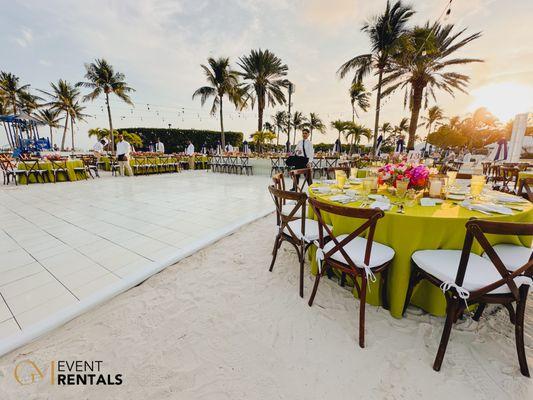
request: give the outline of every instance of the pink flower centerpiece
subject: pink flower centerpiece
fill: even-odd
[[[378,171],[379,176],[378,179],[379,184],[385,184],[396,187],[396,180],[409,179],[409,188],[412,188],[416,190],[422,190],[427,186],[430,170],[424,165],[412,165],[403,162],[395,164],[388,164],[382,167]]]

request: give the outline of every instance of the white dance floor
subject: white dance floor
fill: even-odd
[[[274,211],[274,206],[267,190],[268,178],[264,176],[239,176],[199,171],[181,173],[123,178],[104,177],[99,179],[68,183],[19,185],[0,188],[0,355],[65,322],[88,309],[137,284],[153,274],[232,232],[241,226]]]

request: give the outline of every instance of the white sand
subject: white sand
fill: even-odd
[[[367,312],[366,349],[357,347],[357,304],[350,293],[327,279],[322,282],[313,308],[306,303],[312,284],[312,276],[306,278],[305,301],[297,295],[297,260],[293,249],[286,245],[282,246],[274,272],[268,272],[274,235],[272,215],[244,228],[237,233],[163,271],[142,284],[48,335],[0,359],[0,399],[200,399],[524,399],[533,397],[533,382],[520,376],[514,344],[514,330],[503,310],[477,323],[469,320],[454,329],[442,371],[436,374],[431,367],[441,333],[443,320],[412,310],[405,319],[393,319],[386,310],[369,306]],[[52,360],[103,360],[105,372],[124,374],[124,385],[115,387],[60,387],[41,382],[22,387],[13,380],[13,368],[17,361],[30,358],[41,366]],[[533,309],[530,302],[526,341],[530,366],[533,370]]]

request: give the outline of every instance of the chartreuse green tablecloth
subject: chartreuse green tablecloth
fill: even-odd
[[[132,157],[130,160],[130,164],[132,168],[136,165],[143,164],[162,165],[177,161],[175,160],[190,163],[190,156],[173,156],[151,157],[144,157]],[[200,163],[200,167],[203,169],[207,168],[208,158],[207,156],[193,156],[192,168],[194,169],[196,163]],[[110,171],[110,159],[106,156],[100,157],[100,162],[103,170]],[[139,174],[152,173],[157,172],[155,168],[144,168],[136,170],[135,168],[134,173],[136,174],[141,173]]]
[[[525,170],[527,171],[523,171],[519,172],[518,177],[519,181],[520,179],[533,178],[533,170]]]
[[[487,215],[468,210],[446,200],[442,205],[430,207],[416,206],[405,209],[405,214],[399,214],[396,207],[386,212],[384,217],[378,221],[374,240],[391,247],[395,250],[395,255],[389,270],[387,289],[391,315],[401,319],[411,272],[411,256],[416,250],[437,249],[462,249],[465,236],[465,224],[471,217],[511,222],[533,222],[533,206],[529,203],[524,203],[524,211],[516,211],[511,215]],[[411,303],[436,316],[445,316],[446,306],[445,298],[441,290],[425,281],[418,284],[413,293]],[[361,224],[361,220],[323,213],[325,222],[332,225],[334,235],[351,233]],[[493,243],[510,243],[531,246],[531,238],[512,236],[500,236],[493,235],[488,238]],[[378,276],[378,281],[369,285],[370,289],[367,293],[367,302],[376,306],[381,304],[380,291],[383,289]],[[316,275],[315,246],[310,248],[311,272]],[[328,202],[328,196],[314,194],[311,189],[310,196]],[[472,251],[479,254],[483,251],[476,241]],[[348,207],[357,207],[361,202],[344,204]],[[309,218],[315,218],[313,212],[309,209]],[[387,194],[384,190],[379,194]],[[392,201],[398,200],[391,197]]]
[[[87,172],[80,170],[76,171],[76,168],[84,168],[83,160],[68,160],[66,161],[55,161],[56,167],[49,161],[39,161],[38,165],[35,169],[47,170],[48,172],[45,182],[55,182],[55,179],[53,171],[58,166],[62,168],[66,168],[66,173],[63,171],[58,172],[57,177],[57,181],[61,182],[70,180],[73,181],[87,179]],[[16,168],[22,170],[27,169],[31,169],[33,165],[33,161],[28,161],[25,163],[19,162]],[[32,173],[29,177],[29,183],[37,183],[37,175]],[[19,175],[19,183],[26,184],[26,176],[22,175]],[[38,182],[42,182],[40,178]]]

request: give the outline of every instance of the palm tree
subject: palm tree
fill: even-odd
[[[296,136],[297,130],[303,129],[306,125],[307,121],[307,119],[303,114],[302,112],[298,111],[297,111],[293,114],[292,123],[294,129],[293,138],[293,143],[296,144]]]
[[[125,81],[125,75],[119,72],[115,72],[113,66],[108,63],[105,59],[97,59],[92,63],[85,64],[86,73],[84,77],[88,80],[84,82],[78,82],[76,86],[91,89],[90,93],[84,96],[83,101],[94,101],[103,93],[105,98],[109,123],[109,131],[113,133],[113,128],[110,104],[109,99],[110,94],[114,94],[119,98],[129,105],[133,104],[128,94],[134,91]],[[112,152],[114,150],[114,139],[112,134],[110,140]]]
[[[62,118],[59,116],[60,110],[49,108],[43,110],[39,110],[38,117],[40,121],[48,126],[50,131],[50,146],[53,147],[53,128],[57,128],[61,127],[60,122]]]
[[[13,114],[17,114],[18,109],[19,101],[25,94],[28,94],[29,84],[23,85],[21,87],[19,77],[11,73],[2,71],[0,73],[0,90],[7,99],[10,106],[11,106]]]
[[[240,57],[238,64],[243,70],[241,74],[243,78],[247,83],[241,88],[246,92],[245,102],[250,99],[253,107],[257,101],[258,109],[258,130],[261,130],[263,125],[263,115],[266,105],[273,106],[277,104],[285,104],[286,100],[285,95],[282,90],[287,84],[287,80],[283,78],[287,75],[288,66],[281,61],[277,56],[268,50],[260,50],[251,50],[251,55]]]
[[[352,122],[356,123],[355,122],[355,116],[359,117],[356,110],[356,106],[362,110],[366,112],[370,106],[369,100],[371,93],[366,91],[366,89],[362,83],[363,82],[353,82],[350,88],[349,92],[352,110]]]
[[[273,125],[276,129],[277,136],[276,139],[277,140],[276,144],[278,147],[279,143],[279,138],[281,133],[285,128],[287,124],[287,115],[285,111],[277,111],[272,117]]]
[[[365,127],[362,125],[353,122],[347,124],[346,127],[345,135],[347,139],[351,138],[350,145],[349,153],[352,154],[352,150],[354,145],[358,145],[362,137],[366,137],[369,141],[372,137],[372,133],[370,129]]]
[[[45,105],[60,113],[64,113],[65,118],[64,123],[64,128],[61,143],[61,150],[64,151],[65,147],[66,133],[68,126],[69,118],[72,114],[75,118],[78,114],[74,109],[80,95],[80,91],[75,86],[64,80],[60,79],[57,84],[51,83],[52,92],[40,91],[51,97],[52,101],[46,104]]]
[[[431,132],[432,128],[434,128],[436,124],[437,124],[444,118],[444,114],[442,109],[436,105],[429,108],[428,111],[427,117],[421,115],[421,119],[425,121],[425,124],[424,124],[428,131],[425,142],[424,149],[427,147],[427,137]]]
[[[212,97],[214,98],[211,110],[211,115],[215,115],[218,109],[219,112],[221,133],[221,142],[222,148],[225,148],[225,137],[223,119],[223,99],[226,95],[230,101],[234,103],[237,108],[241,103],[242,93],[239,87],[239,74],[230,68],[229,62],[229,58],[222,58],[215,59],[211,57],[208,60],[209,67],[203,64],[201,66],[204,71],[209,86],[202,86],[193,93],[192,98],[200,96],[201,105],[203,106],[208,98]]]
[[[316,130],[322,133],[324,133],[326,128],[320,117],[319,117],[317,113],[315,113],[311,112],[307,121],[304,125],[305,128],[309,129],[310,133],[310,139],[312,143],[313,134],[313,131]]]
[[[353,79],[353,83],[359,82],[373,70],[377,70],[378,80],[375,90],[377,90],[376,101],[376,109],[374,129],[374,141],[373,148],[375,150],[378,133],[380,109],[382,85],[383,76],[387,67],[389,66],[391,54],[397,45],[400,38],[406,31],[406,25],[409,19],[414,13],[411,7],[403,4],[401,0],[396,1],[392,7],[389,0],[388,0],[384,13],[373,18],[362,27],[362,31],[369,35],[371,43],[371,52],[366,54],[359,55],[347,61],[339,68],[338,72],[341,78],[344,78],[350,71],[355,70],[355,74]]]
[[[70,117],[71,133],[71,143],[72,151],[73,153],[75,149],[74,132],[74,125],[76,121],[85,121],[85,119],[88,115],[83,113],[84,107],[78,102],[80,101],[75,101],[73,105],[70,108],[68,113]]]
[[[337,130],[338,132],[338,139],[340,143],[340,141],[341,133],[348,129],[350,126],[351,122],[347,121],[337,120],[331,122],[331,127]]]
[[[393,57],[393,61],[386,71],[387,76],[383,80],[383,84],[386,88],[383,93],[383,98],[399,88],[404,88],[411,112],[409,131],[408,150],[413,150],[419,114],[424,99],[426,108],[429,96],[435,100],[434,89],[440,89],[454,95],[454,89],[464,92],[469,80],[467,75],[455,72],[445,72],[446,66],[461,65],[474,62],[482,62],[482,60],[462,57],[449,59],[448,56],[481,36],[480,31],[463,38],[459,39],[466,29],[457,32],[453,32],[454,25],[441,25],[437,22],[431,25],[428,21],[423,27],[417,26],[402,38],[401,43]]]

